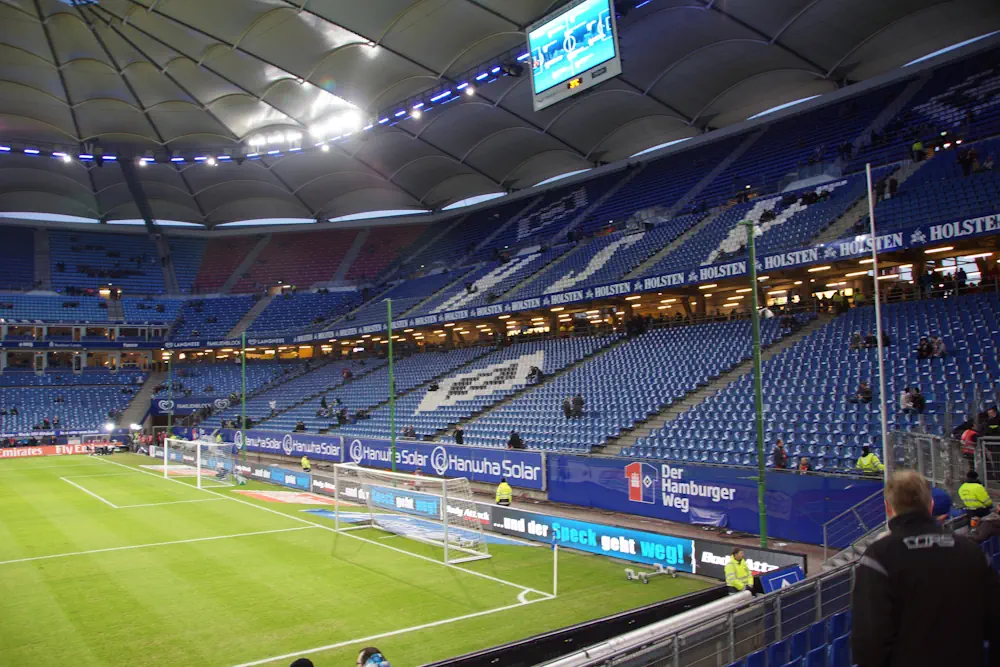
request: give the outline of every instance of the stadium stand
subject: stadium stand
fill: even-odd
[[[182,362],[174,365],[172,370],[175,394],[189,391],[194,395],[227,396],[242,389],[242,370],[239,363],[226,362],[214,363],[186,363]],[[292,373],[300,371],[301,365],[297,362],[257,361],[248,361],[246,366],[247,392],[253,392],[270,383],[276,382]],[[165,381],[154,394],[161,397],[170,391]]]
[[[182,293],[191,293],[206,247],[206,243],[203,239],[186,237],[169,237],[169,244],[172,260],[179,288]]]
[[[89,296],[55,296],[4,294],[0,296],[0,318],[8,321],[85,323],[90,322],[108,322],[107,302],[104,298]]]
[[[101,285],[112,284],[130,294],[161,294],[165,291],[162,268],[156,245],[146,234],[123,234],[50,231],[50,243],[52,288],[62,291],[70,287],[81,288],[95,288]]]
[[[230,296],[225,297],[191,300],[184,302],[175,327],[172,332],[172,336],[177,339],[190,338],[223,337],[238,323],[254,304],[254,298],[250,296]]]
[[[34,232],[31,228],[17,227],[0,227],[0,238],[4,239],[0,247],[0,289],[22,290],[30,288],[35,283],[34,272]]]
[[[681,398],[747,359],[750,354],[748,321],[729,322],[656,329],[632,338],[535,389],[522,394],[486,415],[465,426],[467,444],[505,447],[511,429],[517,429],[530,448],[588,451]],[[583,417],[566,419],[562,410],[562,400],[578,394],[585,400]],[[768,345],[781,338],[783,331],[775,320],[766,320],[762,327],[762,343]],[[699,348],[712,351],[710,355],[690,355],[690,350]]]
[[[232,275],[260,239],[255,236],[233,236],[222,238],[213,238],[208,241],[202,255],[202,260],[192,286],[192,292],[205,294],[217,292]]]
[[[857,308],[838,317],[764,364],[764,402],[770,407],[765,421],[765,436],[769,451],[778,437],[784,439],[791,457],[808,457],[816,470],[852,470],[863,446],[870,444],[881,456],[881,438],[878,405],[877,358],[875,349],[850,350],[851,335],[857,331],[864,335],[874,330],[874,308]],[[1000,366],[996,352],[1000,322],[996,314],[1000,301],[996,293],[885,305],[883,328],[890,336],[886,365],[889,370],[886,387],[890,429],[908,430],[917,426],[943,436],[947,408],[969,405],[975,387],[991,392],[1000,378]],[[756,465],[751,375],[745,375],[621,454],[631,456]],[[904,387],[920,387],[927,404],[924,415],[901,415],[898,398]],[[943,358],[917,360],[915,350],[922,336],[943,336],[949,353]],[[861,381],[869,382],[875,395],[871,403],[849,404]]]
[[[402,250],[411,245],[424,231],[425,225],[408,225],[403,228],[376,228],[372,230],[346,274],[347,281],[366,281],[374,279],[392,262],[396,260]]]
[[[288,232],[275,234],[243,276],[238,279],[231,291],[235,293],[258,292],[265,288],[279,284],[292,285],[304,289],[314,284],[332,279],[359,232],[355,230],[328,230],[324,231]]]
[[[310,293],[288,292],[276,296],[254,320],[247,330],[248,334],[259,335],[290,332],[299,330],[311,324],[317,324],[340,317],[356,306],[359,298],[355,291],[342,291],[340,292],[314,292]]]
[[[126,323],[134,324],[173,323],[177,318],[185,301],[178,299],[155,299],[151,297],[124,297],[121,301]]]
[[[414,427],[419,438],[433,435],[524,389],[531,366],[537,366],[546,374],[553,374],[592,355],[616,340],[618,336],[610,335],[516,343],[498,350],[488,347],[462,348],[443,353],[433,353],[411,356],[396,367],[405,370],[407,377],[404,383],[397,380],[398,391],[416,387],[438,376],[437,389],[430,387],[411,392],[396,401],[396,422],[398,431],[409,425]],[[356,405],[367,410],[384,401],[387,379],[374,372],[363,389],[353,384],[344,391],[343,403],[352,409]],[[370,412],[370,418],[338,429],[338,433],[357,436],[385,436],[389,431],[389,411],[387,405]]]
[[[3,388],[3,411],[0,411],[0,432],[8,434],[36,431],[46,418],[54,430],[99,430],[108,420],[112,410],[122,411],[132,399],[134,387],[142,383],[143,374],[137,371],[121,371],[114,373],[102,370],[87,370],[81,374],[53,371],[40,375],[30,372],[7,371],[0,376],[0,384]],[[9,414],[12,408],[17,408],[18,415]],[[53,425],[54,417],[59,417],[59,425]]]

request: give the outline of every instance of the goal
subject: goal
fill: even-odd
[[[192,441],[172,438],[168,438],[164,440],[163,453],[163,477],[189,477],[195,480],[197,488],[211,488],[232,486],[236,483],[234,463],[235,459],[232,453],[232,444],[196,440]]]
[[[446,479],[363,468],[354,464],[334,464],[332,477],[313,474],[314,485],[332,482],[338,501],[335,508],[335,529],[340,530],[355,530],[361,528],[375,528],[421,542],[443,547],[443,560],[449,564],[489,558],[488,546],[468,479],[464,478]],[[359,505],[354,512],[348,502]]]

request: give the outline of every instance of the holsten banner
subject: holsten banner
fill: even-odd
[[[548,493],[552,501],[629,513],[686,523],[708,523],[754,534],[760,532],[755,470],[689,464],[663,463],[562,455],[551,455],[549,459]],[[821,545],[823,524],[877,491],[882,481],[847,477],[808,475],[768,471],[766,505],[769,535],[789,540]]]
[[[420,472],[446,477],[465,477],[473,481],[497,485],[503,477],[514,487],[544,491],[546,482],[545,457],[543,453],[397,440],[396,447],[396,470],[403,472]],[[382,439],[364,438],[344,438],[339,435],[313,435],[252,429],[246,432],[224,429],[210,434],[221,433],[226,441],[232,441],[247,451],[299,457],[305,455],[318,460],[356,463],[363,466],[387,469],[392,467],[391,441]],[[208,434],[195,429],[175,428],[175,433],[188,438]]]

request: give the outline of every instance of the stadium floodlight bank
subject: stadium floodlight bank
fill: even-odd
[[[232,453],[232,444],[198,440],[192,441],[170,438],[164,440],[163,453],[163,475],[167,478],[181,475],[195,478],[197,489],[233,486],[236,482],[234,471],[235,458]]]
[[[475,519],[476,507],[469,480],[465,478],[448,479],[371,469],[349,464],[334,464],[332,477],[313,474],[314,483],[332,482],[338,502],[335,507],[335,529],[341,531],[375,528],[421,542],[443,547],[443,561],[453,564],[489,558],[488,545],[481,523]],[[341,507],[344,502],[357,502],[360,511],[352,511],[349,506]]]

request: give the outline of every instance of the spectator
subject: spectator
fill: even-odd
[[[945,521],[947,521],[949,517],[952,505],[952,501],[948,492],[943,489],[931,486],[931,493],[933,502],[931,515],[938,523],[943,525]]]
[[[58,428],[61,424],[60,417],[57,415],[52,418],[52,423],[54,427]]]
[[[325,395],[321,398],[320,407],[324,409],[325,409],[329,406],[328,405]]]
[[[300,462],[303,472],[307,473],[311,472],[311,465],[306,455],[303,455]]]
[[[860,350],[863,346],[863,340],[862,335],[860,331],[853,333],[850,343],[849,349],[854,350]]]
[[[947,353],[947,348],[942,338],[939,336],[933,338],[931,342],[932,346],[932,357],[939,358],[944,357]]]
[[[855,395],[849,398],[847,402],[854,404],[867,403],[871,403],[873,396],[872,390],[867,382],[861,381]]]
[[[877,455],[871,452],[870,447],[866,445],[862,447],[862,453],[856,463],[856,468],[865,474],[874,474],[884,471],[884,466]]]
[[[743,550],[739,547],[734,547],[731,557],[724,567],[725,579],[730,594],[749,590],[755,595],[763,592],[761,584],[753,575],[748,564],[745,560]]]
[[[306,431],[306,427],[303,421],[302,420],[298,420],[295,425],[294,430],[297,432],[302,432]]]
[[[785,448],[784,441],[780,438],[778,438],[773,453],[773,464],[776,469],[787,469],[788,467],[789,458]]]
[[[525,445],[520,435],[517,431],[512,429],[510,433],[509,439],[507,445],[507,449],[524,449]]]
[[[276,414],[277,412],[277,404],[276,400],[270,400],[268,404],[270,411],[270,412],[272,416]]]
[[[983,435],[987,437],[1000,437],[1000,415],[998,415],[997,407],[991,407],[987,410],[985,418],[983,421]]]
[[[878,345],[878,340],[873,332],[869,332],[865,338],[865,348],[868,349],[876,348]]]
[[[904,415],[915,414],[916,410],[914,406],[913,395],[909,387],[905,387],[900,395],[900,408]]]
[[[916,387],[912,389],[912,394],[913,406],[918,414],[923,414],[926,407],[926,400],[920,389]]]
[[[578,418],[582,417],[583,415],[584,400],[581,394],[577,393],[572,399],[572,416]]]
[[[997,665],[1000,658],[993,654],[989,663],[985,661],[984,641],[1000,647],[1000,581],[978,546],[966,537],[954,535],[935,522],[931,515],[932,497],[926,480],[916,471],[901,471],[892,476],[885,488],[885,500],[890,532],[868,547],[856,571],[852,602],[851,650],[853,663],[859,667],[892,667],[906,665]]]
[[[351,370],[346,367],[342,369],[342,380],[345,382],[351,379],[353,375]]]
[[[306,658],[299,658],[291,663],[290,667],[314,667],[314,663],[310,659]]]
[[[989,495],[985,488],[979,481],[978,473],[974,470],[970,470],[966,476],[966,482],[959,487],[958,494],[964,505],[966,515],[970,517],[983,517],[989,514],[993,505]]]
[[[930,358],[933,352],[933,347],[927,337],[922,337],[919,342],[916,351],[918,359],[925,359]]]
[[[456,444],[460,445],[464,444],[464,431],[462,428],[461,424],[456,425],[454,435]]]
[[[563,399],[562,405],[562,410],[565,418],[568,419],[572,417],[573,408],[572,407],[572,398],[568,396]]]
[[[543,374],[540,368],[536,366],[532,366],[528,372],[527,379],[530,384],[534,384],[539,382],[542,378]]]
[[[812,472],[812,467],[807,457],[801,457],[798,464],[797,471],[801,473]]]
[[[380,650],[375,647],[365,647],[359,654],[356,663],[356,667],[389,667],[389,661],[383,655]]]
[[[911,157],[914,162],[919,162],[923,160],[924,156],[924,145],[922,141],[918,138],[911,146]]]
[[[898,190],[899,184],[898,180],[894,176],[889,178],[888,183],[888,196],[890,199],[895,197]]]
[[[417,434],[415,429],[412,425],[408,425],[403,429],[402,434],[404,438],[417,439]]]
[[[970,531],[970,537],[978,543],[986,542],[995,536],[1000,536],[1000,504],[992,512],[980,519]]]
[[[496,490],[495,499],[497,505],[506,506],[510,506],[512,499],[512,489],[505,477],[502,478]]]

